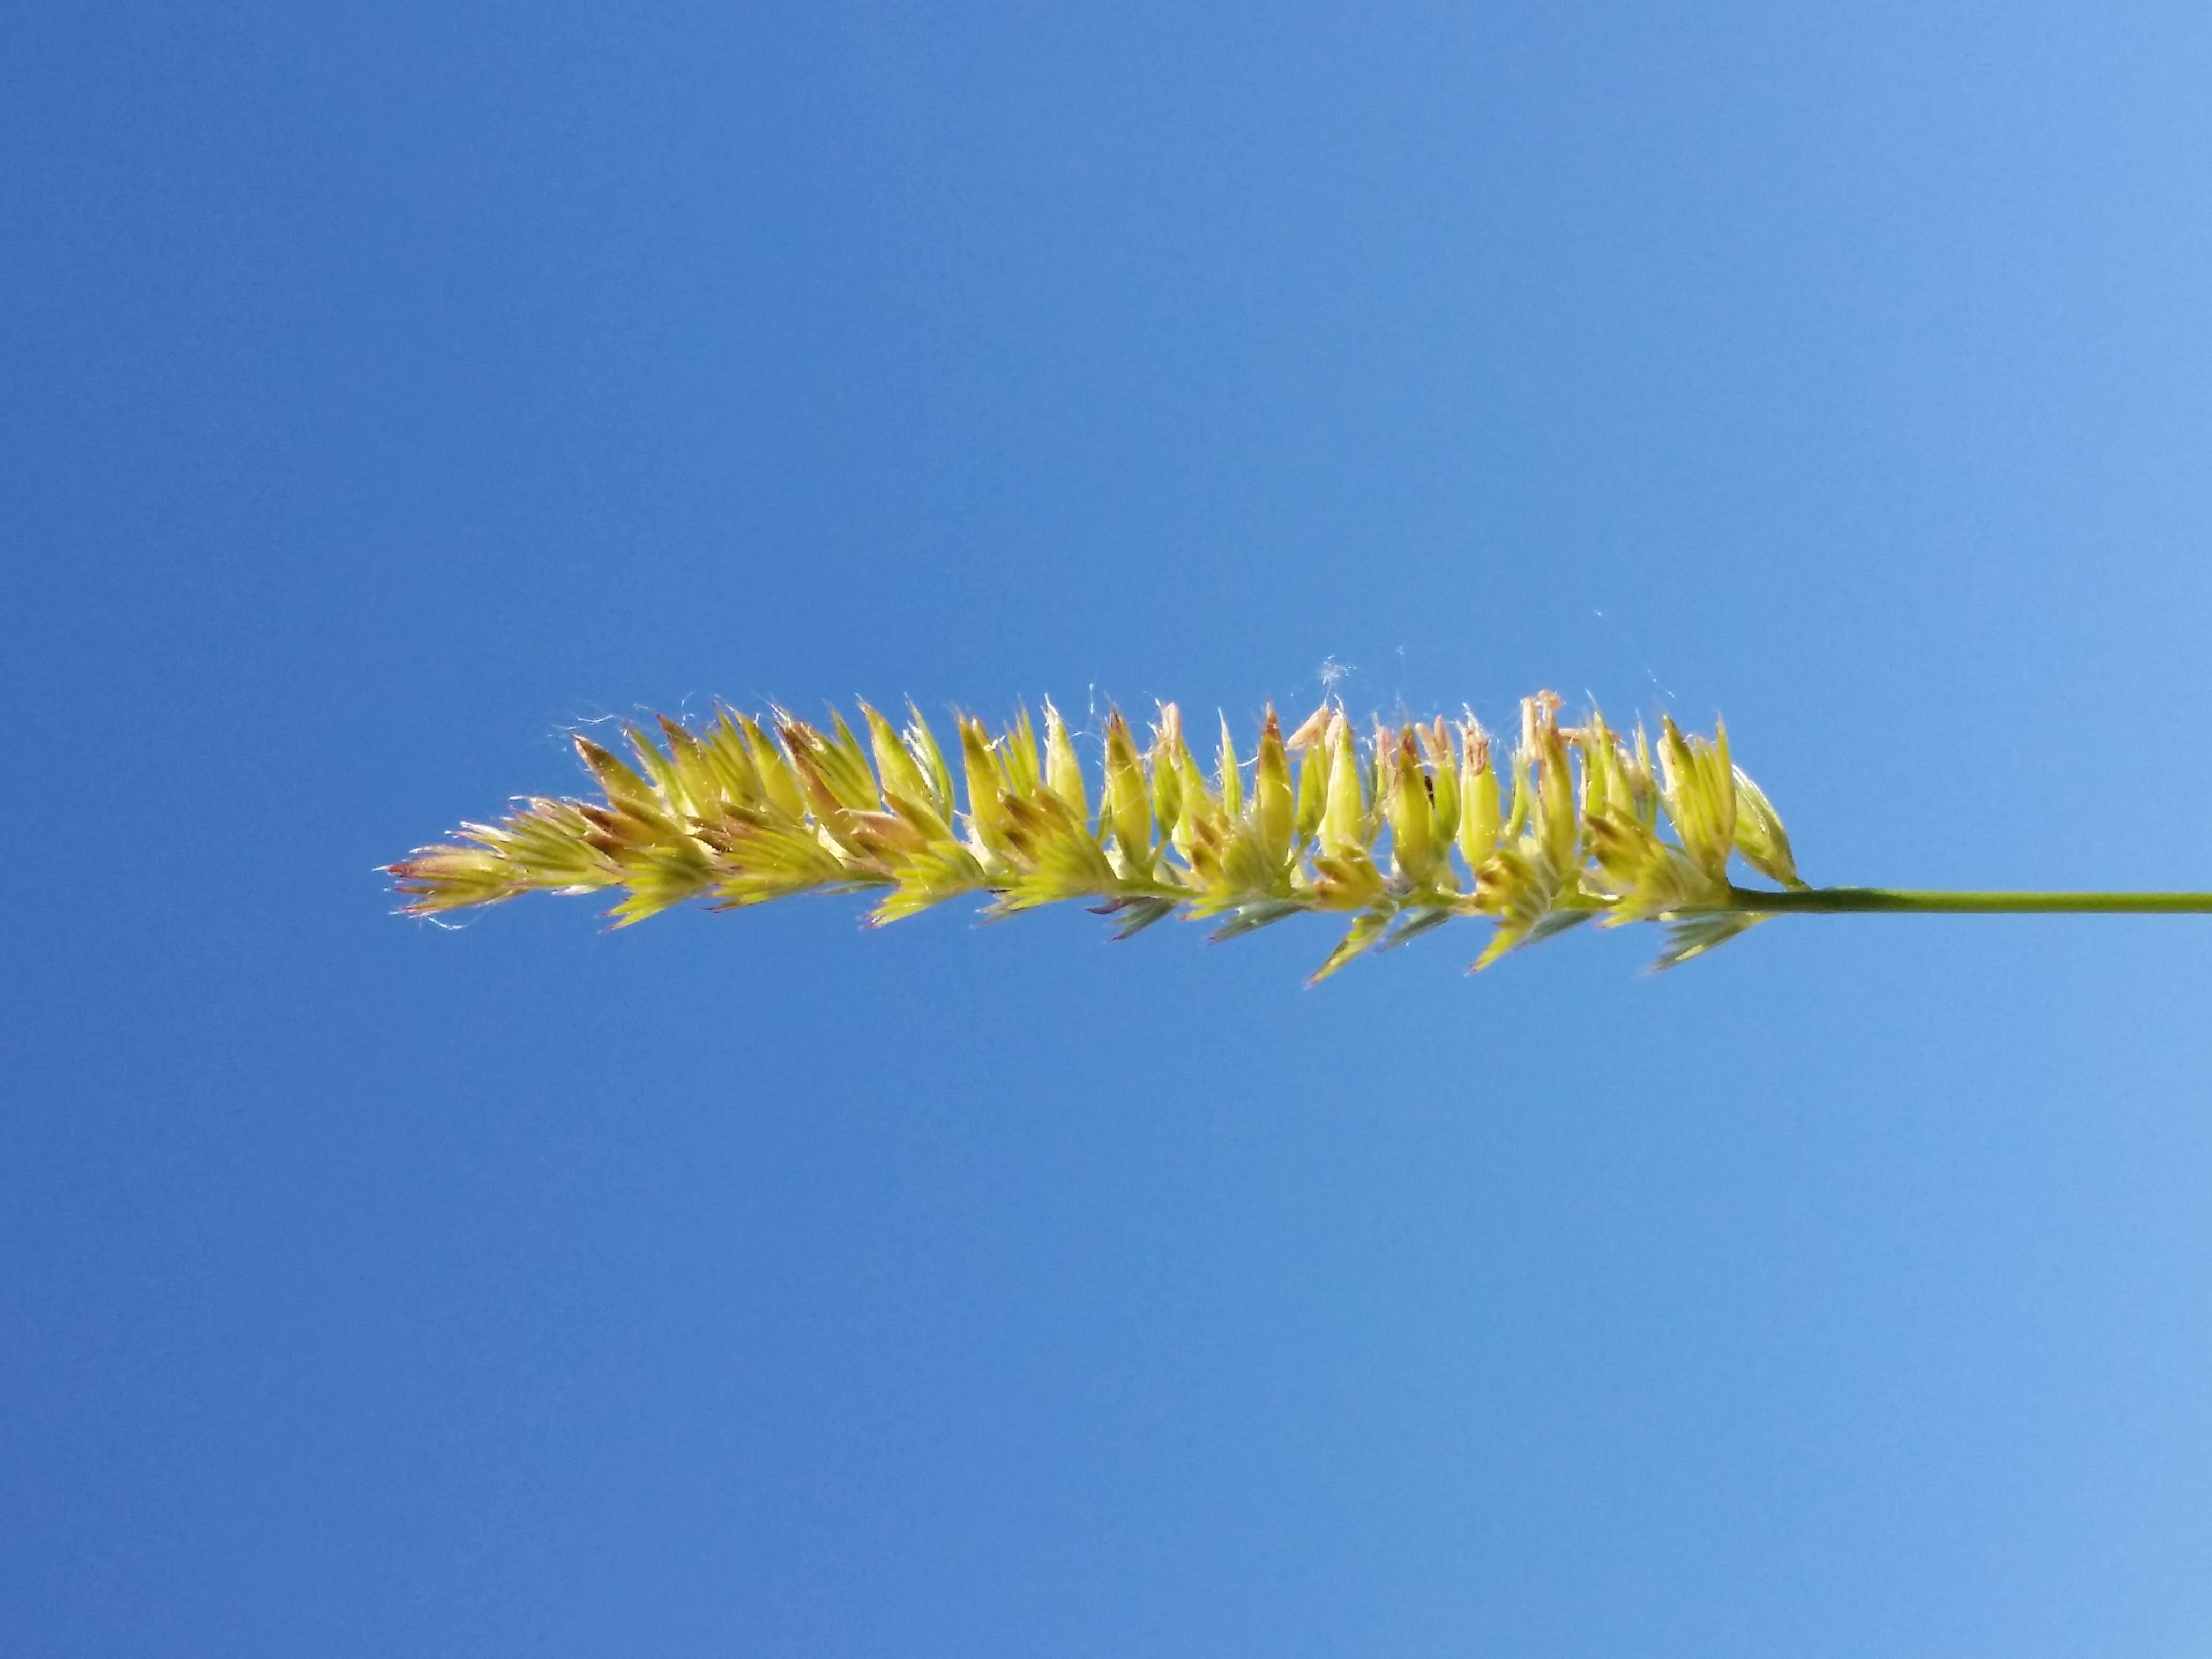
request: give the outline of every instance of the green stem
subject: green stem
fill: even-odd
[[[2163,914],[2212,913],[2212,892],[1934,891],[1834,887],[1775,891],[1730,887],[1730,904],[1716,909],[1766,914],[1810,913],[2023,914]]]

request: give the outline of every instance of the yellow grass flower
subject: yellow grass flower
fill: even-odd
[[[1042,747],[1026,710],[996,732],[971,714],[957,716],[960,788],[928,724],[911,704],[903,730],[872,706],[858,705],[866,743],[836,708],[821,726],[776,708],[765,720],[720,708],[695,726],[665,718],[624,731],[629,759],[580,734],[574,742],[598,799],[524,799],[498,823],[464,823],[453,836],[385,868],[413,915],[492,904],[527,892],[612,892],[617,927],[694,898],[721,909],[811,892],[874,892],[873,926],[971,894],[994,916],[1069,899],[1087,902],[1126,937],[1174,913],[1212,919],[1219,939],[1311,911],[1348,915],[1350,928],[1313,977],[1319,981],[1370,949],[1392,947],[1455,918],[1487,918],[1493,932],[1474,967],[1582,922],[1666,924],[1661,968],[1700,955],[1775,914],[1835,912],[2212,912],[2212,895],[2189,893],[1936,893],[1806,885],[1778,811],[1733,758],[1725,726],[1689,735],[1662,716],[1656,752],[1643,727],[1624,738],[1593,708],[1571,728],[1559,725],[1560,698],[1544,691],[1525,700],[1506,806],[1490,736],[1474,718],[1377,726],[1363,742],[1340,702],[1325,702],[1287,737],[1269,706],[1248,770],[1224,717],[1211,774],[1190,751],[1178,707],[1164,703],[1144,750],[1118,708],[1105,720],[1096,817],[1075,733],[1047,701]],[[1734,861],[1772,886],[1739,885]]]

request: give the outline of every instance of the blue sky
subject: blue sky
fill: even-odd
[[[451,933],[396,920],[373,866],[518,793],[576,787],[562,732],[635,708],[914,696],[928,707],[1307,708],[1331,662],[1354,708],[1510,712],[1534,688],[1729,727],[1817,881],[2211,887],[2212,572],[2212,21],[2174,7],[316,7],[28,10],[0,72],[0,664],[16,715],[5,788],[18,854],[0,1030],[0,1650],[30,1655],[2179,1654],[2212,1641],[2212,931],[2197,921],[1796,919],[1656,978],[1650,936],[1572,936],[1471,981],[1472,927],[1300,988],[1329,933],[1294,924],[1218,951],[1173,927],[1109,949],[1080,914],[985,928],[946,914],[863,936],[845,900],[603,931],[586,903],[520,902]]]

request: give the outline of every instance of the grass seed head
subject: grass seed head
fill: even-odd
[[[629,759],[580,734],[574,742],[597,799],[526,799],[498,824],[472,823],[386,868],[410,914],[433,915],[500,902],[528,891],[613,891],[617,927],[694,898],[726,908],[810,892],[875,890],[874,926],[973,893],[996,915],[1076,898],[1110,915],[1123,938],[1175,912],[1218,918],[1215,938],[1234,937],[1300,913],[1339,912],[1352,920],[1316,980],[1372,949],[1395,947],[1458,914],[1488,916],[1495,931],[1476,966],[1583,921],[1666,921],[1672,928],[1660,966],[1687,960],[1734,937],[1759,918],[1728,875],[1731,857],[1782,888],[1803,887],[1779,813],[1731,758],[1725,726],[1696,736],[1662,717],[1656,750],[1641,726],[1626,740],[1594,708],[1573,728],[1559,725],[1560,699],[1547,691],[1524,700],[1508,806],[1492,741],[1475,718],[1383,727],[1362,742],[1340,703],[1327,701],[1286,737],[1271,704],[1258,732],[1249,784],[1225,719],[1210,775],[1190,751],[1178,706],[1165,702],[1143,751],[1118,708],[1106,719],[1097,815],[1068,724],[1047,701],[1042,740],[1025,710],[996,732],[973,714],[957,715],[958,779],[914,705],[902,730],[871,704],[859,704],[865,742],[834,708],[820,726],[775,708],[763,720],[720,708],[696,727],[667,718],[626,730]]]

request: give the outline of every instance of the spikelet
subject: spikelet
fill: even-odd
[[[1232,938],[1306,911],[1348,915],[1349,930],[1313,976],[1318,981],[1368,950],[1393,947],[1456,917],[1487,917],[1494,931],[1475,968],[1586,921],[1670,924],[1662,968],[1704,952],[1760,920],[1759,893],[1731,884],[1731,857],[1784,889],[1802,890],[1786,830],[1769,799],[1732,760],[1725,728],[1691,736],[1664,718],[1656,752],[1642,728],[1626,739],[1593,708],[1577,727],[1560,726],[1559,698],[1547,691],[1524,700],[1507,797],[1492,738],[1476,720],[1379,726],[1363,741],[1340,702],[1325,702],[1286,737],[1271,705],[1248,764],[1224,718],[1211,771],[1192,753],[1176,705],[1161,704],[1145,747],[1119,708],[1107,715],[1095,812],[1074,735],[1054,704],[1044,703],[1042,744],[1026,709],[997,732],[971,714],[955,716],[957,778],[928,722],[911,705],[902,729],[872,706],[858,706],[865,742],[836,708],[822,726],[777,708],[764,720],[720,708],[694,727],[667,719],[625,729],[628,759],[581,735],[574,743],[599,799],[526,799],[500,823],[464,823],[455,837],[386,867],[410,915],[425,915],[493,903],[530,891],[613,891],[617,927],[692,899],[724,909],[808,892],[872,892],[872,927],[970,894],[994,917],[1071,899],[1088,902],[1123,939],[1175,913],[1214,920],[1213,939]]]

